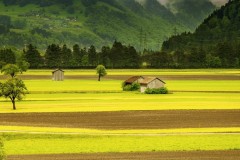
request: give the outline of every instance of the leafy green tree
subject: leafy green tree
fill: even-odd
[[[2,73],[4,73],[4,75],[9,75],[13,78],[16,77],[16,76],[20,71],[19,67],[17,65],[13,64],[8,64],[4,66],[3,65],[1,72]]]
[[[0,160],[5,160],[6,156],[5,155],[4,148],[4,144],[2,139],[0,136]],[[0,83],[0,85],[1,85],[1,84]]]
[[[101,65],[98,65],[96,69],[98,76],[98,81],[102,80],[101,79],[101,77],[103,77],[107,75],[106,69],[105,66]]]
[[[26,46],[28,47],[26,48],[28,49],[24,50],[24,57],[29,64],[30,64],[30,68],[38,68],[43,65],[43,59],[36,47],[31,44],[30,44]]]
[[[29,69],[30,65],[28,62],[24,60],[21,60],[17,62],[17,66],[19,67],[20,73],[21,73],[25,72]]]
[[[16,109],[15,101],[18,100],[22,100],[23,98],[26,94],[27,93],[27,89],[23,81],[17,78],[14,78],[7,80],[5,83],[1,84],[1,92],[0,90],[1,94],[0,95],[4,96],[5,98],[9,98],[11,101],[13,106],[13,110],[17,110]]]

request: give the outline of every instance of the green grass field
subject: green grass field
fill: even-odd
[[[203,150],[233,150],[240,149],[240,135],[201,135],[161,136],[97,136],[81,135],[83,136],[75,135],[49,135],[9,134],[4,136],[6,140],[5,145],[6,150],[8,155],[35,154],[50,154],[83,153],[113,152],[134,152],[169,151],[180,151]]]
[[[240,70],[238,69],[107,69],[108,75],[154,75],[158,76],[165,75],[236,75],[240,76]],[[95,70],[63,70],[65,71],[65,75],[96,75],[96,74]],[[28,71],[23,74],[25,75],[51,75],[52,70],[28,70]]]
[[[3,99],[1,101],[0,113],[29,112],[83,112],[106,111],[116,111],[139,110],[159,110],[192,109],[240,109],[240,93],[185,93],[177,92],[172,94],[164,95],[148,95],[135,92],[124,92],[120,93],[69,93],[47,94],[29,94],[24,101],[17,102],[17,110],[13,111],[11,107],[11,101]]]
[[[83,79],[68,79],[62,82],[55,82],[50,79],[38,80],[24,80],[30,94],[22,101],[17,103],[17,111],[12,111],[11,102],[3,98],[0,99],[0,113],[52,112],[90,112],[113,111],[144,110],[169,110],[230,109],[240,109],[240,80],[167,80],[167,86],[171,93],[166,95],[148,95],[137,92],[123,92],[121,88],[121,80],[104,79],[100,82],[96,80],[85,78],[83,76],[96,75],[94,70],[67,70],[65,75],[80,75]],[[158,129],[140,130],[142,129],[130,130],[103,130],[79,128],[60,128],[42,127],[20,126],[9,126],[0,126],[0,130],[4,138],[5,149],[8,155],[38,154],[85,153],[110,152],[141,152],[164,151],[216,150],[240,150],[240,128],[210,128]],[[240,70],[219,70],[118,70],[109,70],[108,75],[116,75],[120,76],[133,75],[178,75],[182,76],[187,75],[229,75],[240,76]],[[51,70],[31,70],[23,75],[49,75]]]

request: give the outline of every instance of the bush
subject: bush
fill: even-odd
[[[1,137],[0,138],[0,160],[5,160],[6,156],[5,157],[4,146],[3,141]]]
[[[138,91],[140,88],[140,84],[138,83],[134,83],[130,85],[126,85],[124,82],[122,85],[123,91]]]
[[[145,92],[147,94],[168,94],[169,93],[167,88],[166,87],[163,87],[154,89],[147,88]]]

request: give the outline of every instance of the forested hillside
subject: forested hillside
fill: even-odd
[[[232,0],[224,6],[219,9],[215,11],[207,18],[204,21],[196,30],[193,34],[184,32],[182,35],[173,36],[163,43],[162,50],[172,54],[175,58],[172,63],[176,65],[176,67],[239,67],[240,53],[240,0]]]
[[[200,22],[210,13],[215,9],[215,6],[207,0],[188,0],[174,1],[165,5],[161,4],[156,0],[147,0],[143,1],[133,0],[40,0],[36,1],[30,0],[0,0],[0,46],[13,46],[17,48],[23,48],[24,45],[31,43],[41,49],[45,49],[48,45],[54,43],[71,45],[78,44],[82,46],[88,46],[93,45],[99,49],[104,45],[111,45],[115,39],[125,44],[129,44],[134,46],[139,50],[148,49],[159,50],[162,42],[172,35],[186,31],[193,31]]]

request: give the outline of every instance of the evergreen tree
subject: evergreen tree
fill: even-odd
[[[91,45],[88,51],[88,55],[89,63],[90,66],[96,66],[97,62],[97,53],[95,47],[92,45]]]
[[[38,68],[42,66],[43,64],[43,59],[36,47],[31,44],[29,44],[28,46],[27,44],[27,49],[23,51],[25,53],[23,54],[26,61],[30,64],[30,68]]]
[[[80,48],[78,44],[75,44],[73,47],[73,53],[74,67],[78,67],[81,66],[82,57],[83,55],[81,53]]]
[[[106,46],[103,46],[100,53],[99,52],[98,64],[103,64],[105,66],[109,66],[110,65],[110,61],[109,56],[111,51],[110,47]]]
[[[67,48],[66,44],[65,46],[64,44],[61,50],[61,57],[62,65],[60,66],[67,68],[72,67],[73,65],[73,58],[71,49]]]
[[[47,49],[45,54],[45,58],[46,66],[50,68],[61,67],[61,47],[60,49],[59,45],[53,44],[51,45],[49,45]]]

